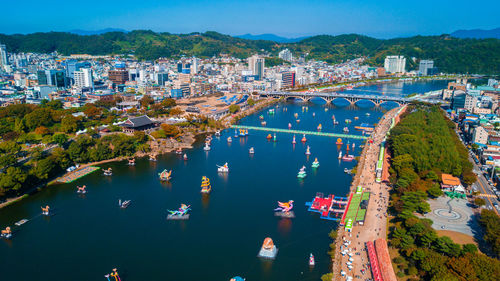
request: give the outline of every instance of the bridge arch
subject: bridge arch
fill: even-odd
[[[341,100],[349,102],[349,104],[353,104],[353,102],[347,98],[345,97],[334,97],[331,99],[331,103],[334,103],[334,101]]]
[[[378,105],[381,106],[379,105],[386,104],[395,104],[399,107],[403,105],[399,102],[394,100],[380,100]]]

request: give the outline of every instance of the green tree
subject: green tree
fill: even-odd
[[[255,105],[255,101],[253,99],[249,98],[247,100],[247,104],[250,106],[254,106]]]
[[[474,200],[474,204],[479,207],[486,205],[486,201],[482,198],[476,197]]]
[[[72,115],[67,115],[61,119],[61,130],[66,133],[73,133],[77,131],[79,126],[78,121],[78,119]]]
[[[25,182],[27,178],[27,174],[22,170],[18,167],[8,167],[5,173],[0,174],[0,188],[4,191],[16,191],[20,190],[22,186]]]
[[[175,99],[169,98],[165,99],[161,102],[161,104],[162,106],[167,108],[171,108],[176,106],[176,102]]]
[[[57,144],[61,147],[62,147],[66,144],[68,140],[68,136],[66,134],[60,133],[61,134],[56,134],[52,136],[52,141]]]
[[[52,158],[51,157],[47,157],[38,161],[35,165],[35,166],[33,170],[33,174],[39,179],[44,180],[48,179],[51,174],[52,174],[54,169],[56,166]]]
[[[233,104],[229,106],[229,109],[230,113],[234,114],[235,113],[239,111],[240,109],[241,108],[237,105]]]

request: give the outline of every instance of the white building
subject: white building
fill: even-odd
[[[88,68],[83,68],[78,71],[74,71],[74,76],[75,86],[81,88],[93,88],[94,84],[93,83],[93,76],[92,69]]]
[[[485,128],[481,127],[483,126],[479,126],[475,128],[474,128],[472,141],[475,143],[483,144],[487,144],[489,135]]]
[[[6,45],[2,44],[0,44],[0,70],[5,68],[8,64],[7,56],[7,52]]]
[[[473,112],[473,109],[476,107],[477,103],[477,97],[473,96],[474,95],[467,94],[465,98],[464,108],[470,112]]]
[[[289,49],[285,49],[279,52],[279,58],[280,58],[286,61],[292,61],[293,57],[292,53]]]
[[[419,73],[423,75],[428,75],[428,69],[430,69],[434,67],[434,61],[432,60],[421,60],[419,64]]]
[[[385,58],[384,67],[386,72],[391,73],[404,73],[405,71],[406,62],[406,58],[403,57],[405,56],[388,56]]]

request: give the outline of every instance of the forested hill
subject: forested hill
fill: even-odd
[[[137,30],[128,33],[118,32],[110,32],[98,35],[90,35],[86,36],[68,33],[57,32],[7,35],[0,34],[0,42],[7,45],[9,52],[47,52],[57,51],[63,54],[90,54],[94,55],[117,54],[134,54],[140,59],[150,60],[162,57],[177,57],[182,55],[204,57],[209,57],[223,53],[233,55],[237,57],[244,58],[254,53],[266,51],[275,55],[284,47],[291,49],[295,55],[302,54],[308,54],[307,58],[321,59],[331,63],[335,63],[361,56],[369,56],[369,62],[381,66],[386,55],[403,55],[407,57],[407,67],[411,70],[417,68],[417,64],[409,58],[424,59],[433,59],[435,63],[443,72],[455,73],[500,74],[500,39],[464,39],[454,38],[446,35],[438,36],[420,36],[383,40],[355,34],[340,35],[338,36],[322,35],[310,37],[295,43],[280,43],[264,40],[250,40],[233,37],[214,32],[183,34],[158,33],[142,30]]]

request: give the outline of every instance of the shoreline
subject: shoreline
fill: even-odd
[[[363,267],[362,264],[365,264],[368,258],[362,250],[365,246],[365,242],[387,237],[387,217],[377,215],[377,208],[384,197],[388,198],[389,194],[389,188],[383,183],[377,183],[375,180],[375,168],[378,156],[380,146],[390,128],[390,123],[392,118],[396,118],[401,107],[397,107],[385,113],[378,124],[372,136],[373,144],[366,143],[359,157],[358,164],[356,168],[357,171],[352,180],[349,193],[354,192],[357,186],[360,185],[367,191],[371,193],[364,225],[361,226],[357,224],[352,228],[352,232],[345,232],[345,228],[339,224],[337,228],[337,238],[335,241],[335,255],[332,261],[332,277],[334,281],[341,271],[350,272],[354,274]],[[351,241],[352,247],[360,251],[360,255],[354,256],[353,268],[350,271],[346,266],[346,256],[341,256],[341,252],[340,248],[343,243],[344,238]],[[388,201],[386,199],[384,208],[387,208]],[[371,275],[371,271],[367,270],[368,274]],[[377,206],[376,200],[380,200]]]
[[[27,191],[23,194],[15,197],[6,198],[4,202],[0,203],[0,209],[20,201],[42,190],[43,189],[52,185],[65,184],[65,183],[58,180],[75,172],[87,167],[100,165],[108,163],[123,161],[132,158],[139,158],[146,157],[152,154],[157,155],[162,155],[173,152],[178,149],[193,149],[193,144],[197,142],[201,136],[208,134],[213,134],[216,130],[210,128],[202,132],[186,132],[185,136],[187,140],[185,141],[174,143],[173,147],[163,147],[156,151],[145,152],[139,151],[130,157],[122,156],[104,160],[82,164],[74,171],[65,173],[48,182],[35,187]],[[280,101],[277,99],[264,99],[263,101],[257,102],[254,106],[249,108],[234,115],[227,116],[221,120],[226,122],[221,130],[228,129],[233,124],[242,118],[255,113]]]

